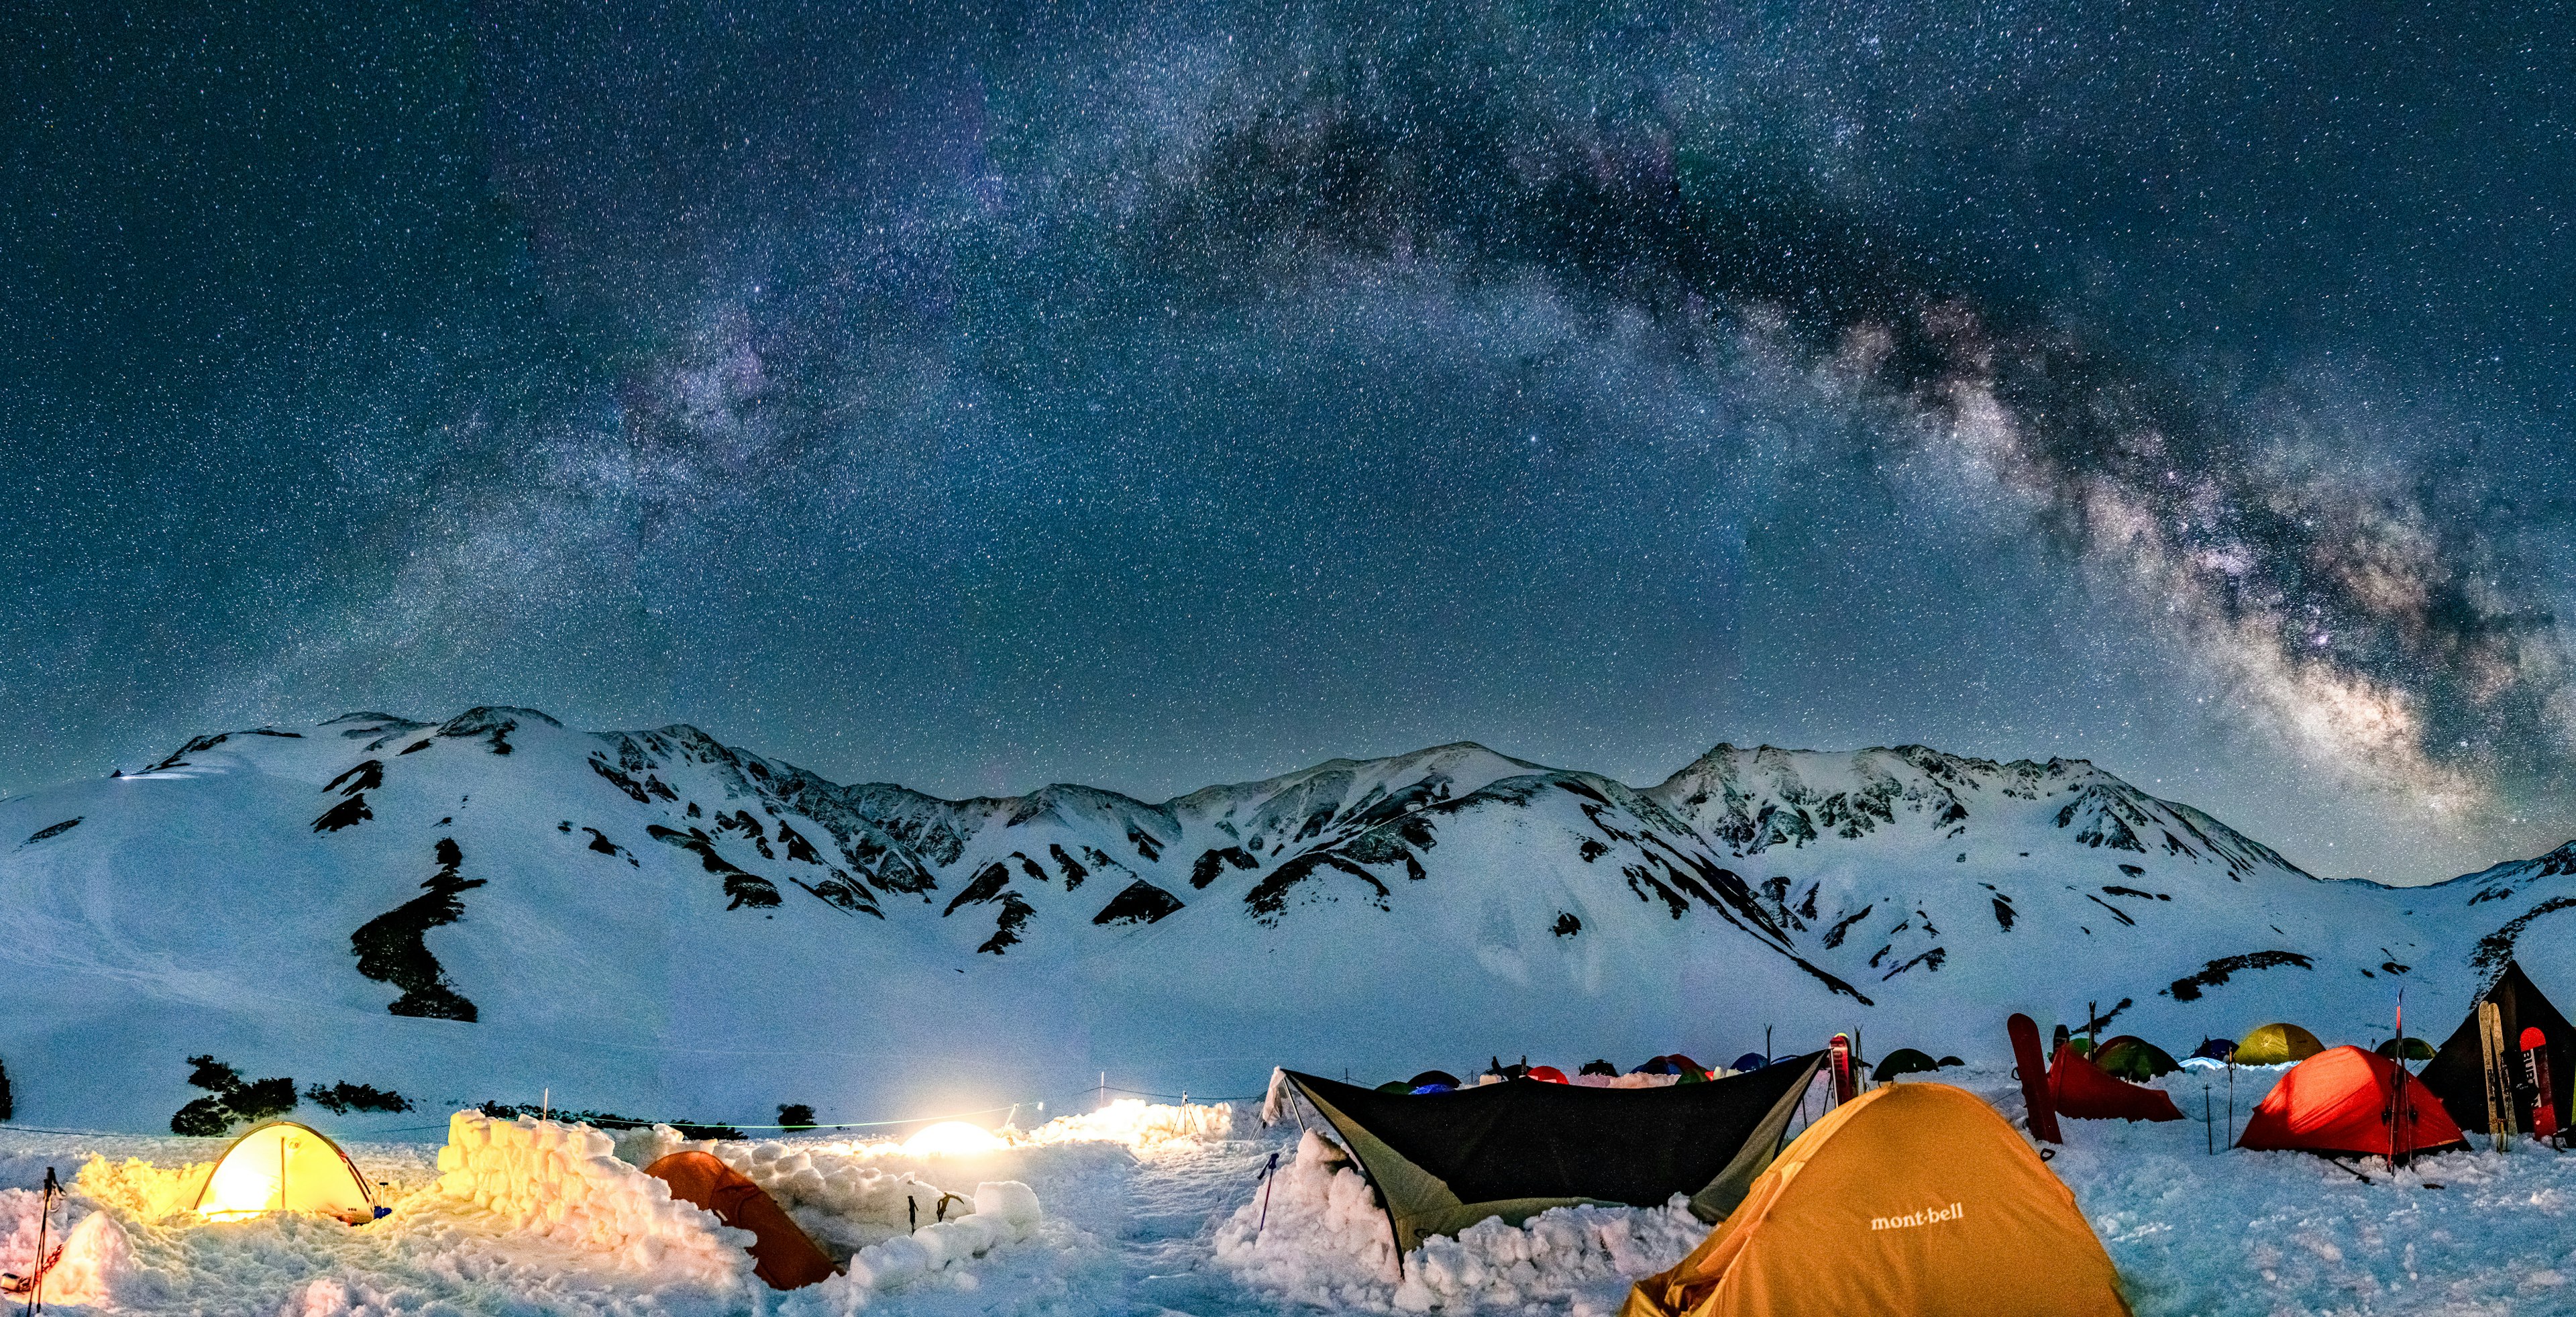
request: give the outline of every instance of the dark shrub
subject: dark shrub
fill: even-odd
[[[219,1098],[210,1096],[193,1100],[184,1105],[171,1119],[170,1128],[174,1134],[201,1137],[219,1137],[229,1132],[233,1119]]]

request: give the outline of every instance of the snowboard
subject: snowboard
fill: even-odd
[[[2008,1027],[2018,1075],[2028,1111],[2028,1126],[2033,1136],[2052,1144],[2063,1143],[2062,1135],[2046,1081],[2046,1063],[2040,1049],[2039,1033],[2035,1022],[2027,1015],[2017,1013],[2008,1018]]]
[[[2534,1138],[2554,1140],[2559,1131],[2559,1121],[2555,1106],[2554,1093],[2545,1050],[2546,1037],[2538,1027],[2525,1027],[2518,1041],[2522,1052],[2526,1078],[2533,1090],[2531,1133]]]
[[[1854,1067],[1849,1036],[1838,1032],[1830,1041],[1830,1064],[1837,1104],[1850,1101],[1858,1096],[1857,1078]]]

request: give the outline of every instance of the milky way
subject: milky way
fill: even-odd
[[[2565,24],[2511,13],[2326,18],[2291,10],[1625,6],[1584,16],[1462,6],[1159,6],[924,15],[758,5],[554,18],[435,10],[329,31],[262,11],[194,27],[60,17],[13,41],[6,326],[3,682],[10,791],[129,760],[209,724],[506,700],[599,726],[686,720],[828,774],[965,793],[1081,779],[1148,794],[1457,738],[1649,781],[1720,739],[2088,757],[2269,839],[2315,870],[2413,881],[2547,848],[2576,826],[2562,789],[2576,729],[2567,651],[2570,260]]]

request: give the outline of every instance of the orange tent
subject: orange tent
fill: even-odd
[[[1755,1182],[1742,1203],[1680,1264],[1633,1286],[1621,1317],[1845,1317],[1852,1314],[1902,1314],[1906,1317],[2129,1317],[2112,1263],[2067,1189],[2007,1122],[1973,1094],[1942,1083],[1905,1083],[1881,1087],[1840,1106],[1800,1135]]]
[[[2330,1154],[2386,1156],[2395,1151],[2423,1152],[2466,1148],[2466,1141],[2431,1089],[2392,1060],[2349,1045],[2330,1049],[2299,1063],[2284,1075],[2251,1115],[2237,1146],[2249,1149],[2288,1149]],[[2406,1096],[2396,1138],[2392,1140],[2391,1097],[2401,1082]]]
[[[725,1225],[753,1232],[757,1239],[748,1249],[755,1261],[755,1273],[773,1289],[790,1290],[819,1282],[835,1274],[831,1262],[777,1202],[758,1185],[704,1151],[683,1151],[664,1156],[645,1169],[647,1174],[669,1183],[673,1197],[713,1212]]]
[[[2186,1118],[2165,1091],[2120,1080],[2074,1050],[2071,1042],[2061,1046],[2049,1069],[2048,1082],[2053,1107],[2060,1117],[2162,1121],[2178,1121]]]

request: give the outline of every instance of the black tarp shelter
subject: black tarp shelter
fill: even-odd
[[[1714,1223],[1731,1211],[1775,1157],[1797,1106],[1824,1057],[1819,1054],[1706,1083],[1637,1089],[1595,1088],[1522,1079],[1436,1094],[1391,1094],[1298,1072],[1284,1073],[1295,1094],[1324,1119],[1379,1193],[1402,1254],[1432,1235],[1451,1235],[1489,1216],[1517,1225],[1550,1208],[1580,1204],[1658,1206],[1683,1193],[1700,1219]]]
[[[2535,1026],[2542,1029],[2555,1103],[2563,1127],[2569,1117],[2571,1085],[2576,1085],[2576,1030],[2515,962],[2508,960],[2500,974],[2478,999],[2498,1004],[2505,1047],[2512,1053],[2510,1067],[2518,1092],[2510,1101],[2515,1131],[2527,1133],[2531,1129],[2529,1095],[2523,1088],[2523,1066],[2518,1048],[2522,1029]],[[2463,1130],[2482,1133],[2488,1131],[2487,1099],[2476,1007],[2473,1003],[2468,1015],[2417,1076],[2436,1094],[2455,1123]]]

